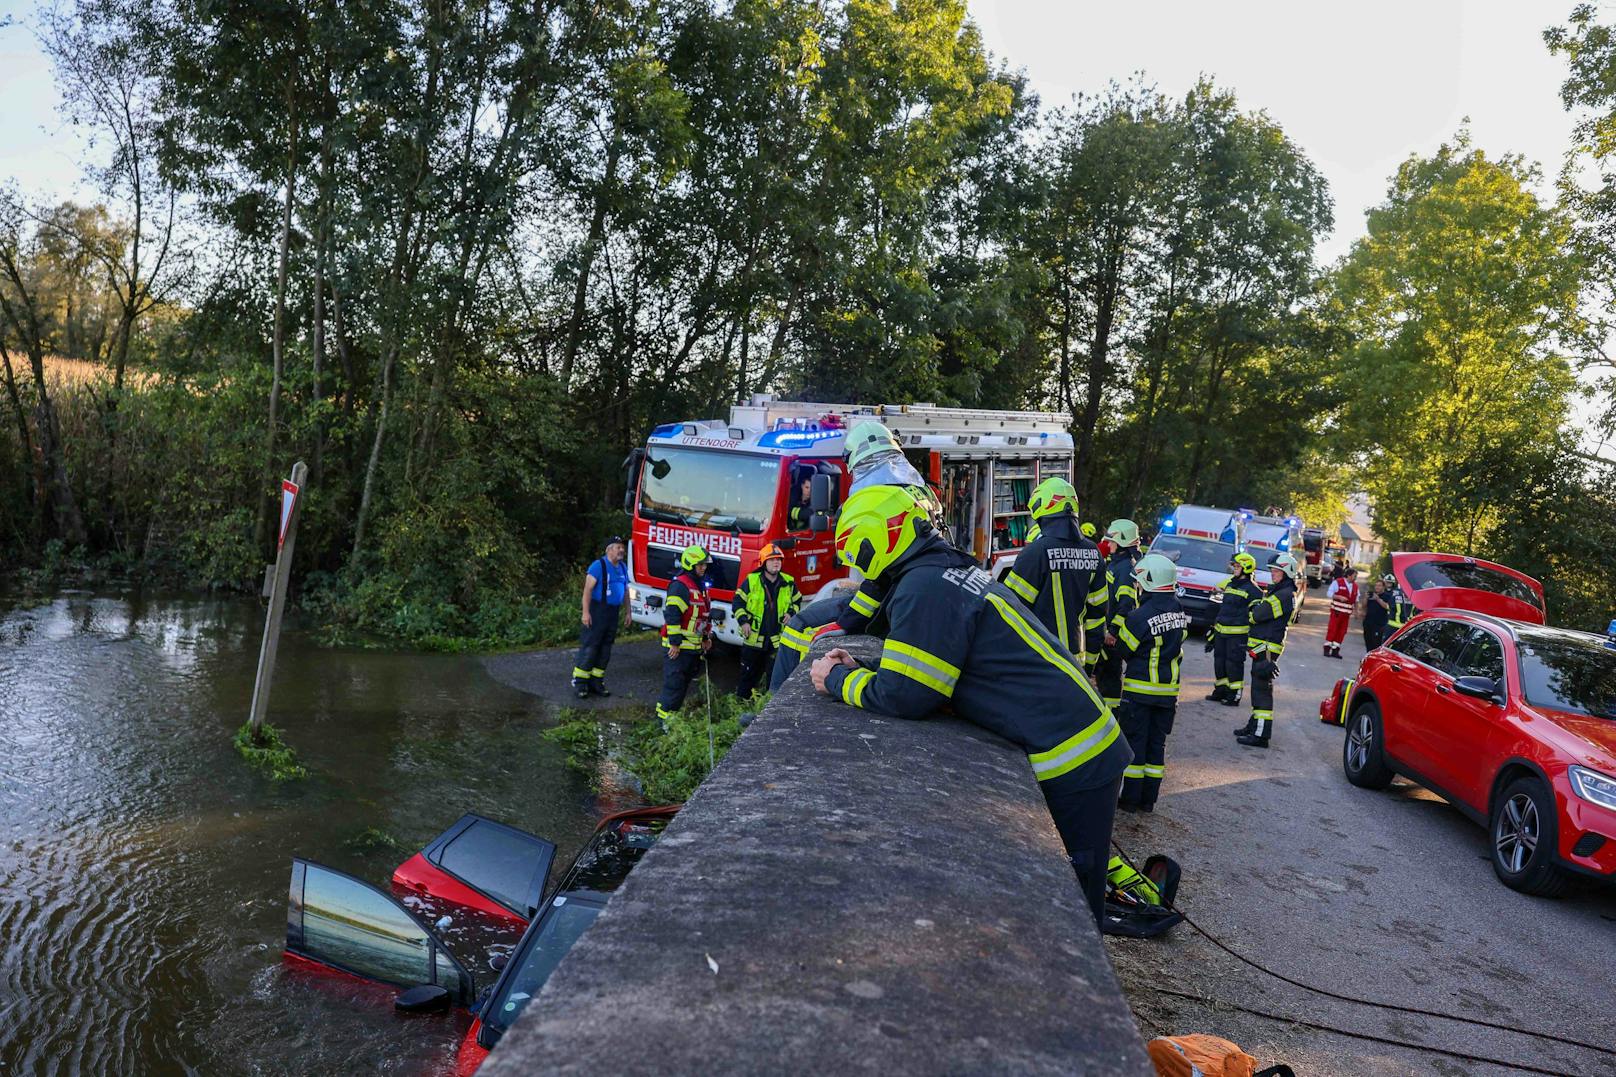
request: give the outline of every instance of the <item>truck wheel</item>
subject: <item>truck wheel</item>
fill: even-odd
[[[1512,781],[1493,801],[1489,828],[1494,872],[1501,881],[1512,889],[1535,896],[1556,897],[1563,895],[1570,886],[1573,876],[1556,862],[1557,836],[1557,810],[1553,793],[1535,776],[1523,776]]]
[[[1364,702],[1354,710],[1347,721],[1347,733],[1343,743],[1343,768],[1349,782],[1358,787],[1382,791],[1391,784],[1394,774],[1384,761],[1381,717],[1376,703]]]

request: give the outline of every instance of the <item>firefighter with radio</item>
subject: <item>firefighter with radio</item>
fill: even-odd
[[[1004,582],[1075,657],[1080,655],[1085,672],[1091,671],[1098,657],[1108,595],[1104,569],[1097,545],[1082,535],[1077,523],[1077,492],[1065,478],[1053,477],[1040,482],[1027,502],[1031,517],[1039,528],[1037,536],[1023,546]]]
[[[811,641],[819,635],[862,634],[879,611],[884,591],[880,583],[865,577],[839,581],[794,615],[785,625],[769,683],[770,692],[777,690],[807,653]],[[844,453],[851,478],[850,495],[870,486],[895,486],[909,489],[927,510],[935,530],[941,531],[941,509],[922,476],[906,458],[895,436],[882,422],[867,420],[855,424],[844,437]]]
[[[837,555],[846,565],[887,585],[883,614],[889,626],[878,668],[864,668],[845,650],[835,649],[813,662],[814,688],[846,704],[878,714],[918,720],[949,704],[956,715],[1001,736],[1025,752],[1096,921],[1101,917],[1116,797],[1131,754],[1119,726],[1069,652],[1005,587],[935,533],[927,512],[907,489],[889,486],[864,489],[852,495],[843,507],[836,531]]]
[[[1117,634],[1128,614],[1139,604],[1133,574],[1139,559],[1139,531],[1132,520],[1116,519],[1108,527],[1104,538],[1114,547],[1106,563],[1107,619],[1104,626],[1103,649],[1094,670],[1097,686],[1106,704],[1114,708],[1120,705],[1122,697],[1123,661],[1118,649]]]
[[[1244,681],[1248,639],[1250,629],[1249,612],[1252,603],[1263,599],[1265,593],[1255,579],[1257,564],[1254,556],[1246,552],[1239,552],[1230,560],[1231,575],[1219,588],[1219,611],[1208,635],[1206,649],[1213,653],[1215,682],[1213,691],[1205,698],[1231,706],[1239,705]]]
[[[1129,811],[1153,812],[1165,771],[1165,745],[1175,718],[1183,644],[1191,621],[1176,598],[1176,565],[1161,554],[1147,554],[1136,565],[1133,579],[1140,601],[1117,630],[1118,648],[1124,662],[1123,697],[1117,717],[1133,753],[1133,762],[1127,767],[1118,808]]]
[[[1302,570],[1291,553],[1280,553],[1270,564],[1272,583],[1263,597],[1249,606],[1248,653],[1252,656],[1251,687],[1252,716],[1247,725],[1236,731],[1238,744],[1249,747],[1269,748],[1273,714],[1273,683],[1279,672],[1278,660],[1283,652],[1286,632],[1295,603],[1296,582]]]
[[[706,575],[711,558],[703,546],[691,545],[682,551],[679,558],[680,571],[667,588],[661,637],[667,651],[664,663],[663,688],[656,706],[657,717],[664,725],[682,706],[690,685],[700,670],[704,656],[711,647],[711,614]]]
[[[737,696],[743,700],[752,694],[776,653],[784,625],[802,604],[793,576],[782,572],[784,553],[778,545],[770,542],[759,551],[757,568],[743,579],[736,589],[733,602],[737,624],[743,635]]]

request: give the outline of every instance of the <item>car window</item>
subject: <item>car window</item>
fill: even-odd
[[[1518,646],[1523,692],[1529,704],[1616,720],[1616,651],[1598,638],[1578,633],[1557,633],[1522,634]]]
[[[428,859],[503,905],[525,917],[530,915],[539,898],[554,851],[553,844],[516,829],[476,816],[468,816],[428,848]]]
[[[1413,657],[1417,657],[1417,651],[1425,648],[1436,623],[1427,621],[1410,627],[1386,645],[1391,650]]]
[[[491,1047],[541,989],[558,964],[597,917],[604,905],[563,894],[552,899],[551,905],[524,937],[511,959],[511,965],[501,977],[494,993],[484,1005],[481,1014],[485,1032],[480,1038],[483,1046]]]
[[[1481,628],[1473,628],[1463,650],[1455,664],[1455,677],[1478,676],[1490,679],[1502,686],[1504,675],[1504,663],[1502,646],[1498,638],[1491,632]]]
[[[1450,675],[1455,675],[1456,662],[1468,639],[1471,626],[1451,620],[1433,620],[1416,627],[1419,633],[1409,632],[1410,640],[1399,639],[1394,649]]]
[[[316,864],[295,859],[288,907],[287,950],[367,978],[403,988],[435,983],[445,987],[457,1001],[465,1002],[471,987],[461,968],[437,943],[428,930],[394,899],[358,879]]]
[[[1544,605],[1534,590],[1519,579],[1485,566],[1460,562],[1425,561],[1409,565],[1405,572],[1409,585],[1416,591],[1432,588],[1464,588],[1502,595],[1524,602],[1541,610]]]

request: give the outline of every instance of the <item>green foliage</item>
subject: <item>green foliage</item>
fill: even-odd
[[[759,693],[744,703],[728,692],[713,693],[710,722],[704,686],[694,686],[685,707],[664,724],[642,711],[620,745],[612,746],[600,721],[589,713],[575,710],[563,710],[561,723],[543,735],[566,750],[566,765],[595,782],[600,780],[603,763],[610,758],[638,782],[644,797],[651,803],[672,803],[686,801],[710,772],[709,755],[720,761],[743,732],[738,719],[743,712],[760,712],[770,699],[767,693]]]
[[[255,735],[249,721],[238,728],[233,741],[236,749],[249,764],[263,772],[274,781],[300,780],[307,777],[307,770],[297,762],[295,751],[286,743],[277,729],[268,722],[262,723]]]
[[[405,853],[410,851],[407,845],[389,832],[380,828],[372,826],[366,828],[344,841],[344,848],[352,852],[363,855],[382,853]]]

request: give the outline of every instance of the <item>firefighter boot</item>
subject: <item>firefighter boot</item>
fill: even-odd
[[[1267,749],[1271,743],[1268,736],[1258,736],[1254,734],[1252,735],[1243,735],[1236,738],[1238,744],[1249,747],[1255,747]]]
[[[1253,731],[1248,734],[1237,736],[1237,743],[1249,747],[1259,747],[1265,749],[1269,747],[1272,725],[1271,712],[1255,712],[1252,719]]]
[[[1254,733],[1256,729],[1256,719],[1249,719],[1244,725],[1236,728],[1233,732],[1237,738],[1245,737]]]

